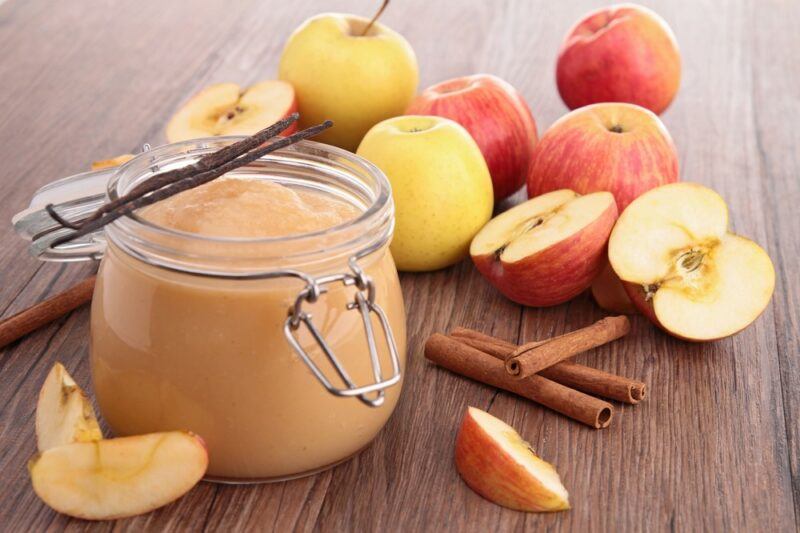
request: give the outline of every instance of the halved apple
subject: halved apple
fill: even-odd
[[[562,189],[533,198],[499,215],[488,222],[471,243],[470,254],[479,271],[506,296],[517,303],[533,306],[550,306],[565,302],[588,288],[603,268],[607,241],[618,214],[614,197],[609,192],[597,192],[582,196],[570,190]]]
[[[123,154],[121,155],[107,159],[95,161],[91,163],[91,170],[97,170],[114,167],[121,165],[134,158],[135,156],[132,154]]]
[[[93,520],[108,520],[141,514],[170,503],[190,490],[205,474],[208,462],[208,455],[202,439],[189,432],[175,431],[88,442],[73,443],[47,450],[32,459],[29,466],[34,491],[48,505],[57,511],[75,517]]]
[[[524,511],[559,511],[569,509],[568,493],[554,467],[535,455],[531,447],[512,427],[488,413],[473,407],[469,407],[462,421],[456,442],[455,459],[457,469],[462,478],[470,488],[488,500],[508,508]]]
[[[40,391],[37,404],[35,422],[38,450],[43,452],[51,448],[76,442],[90,442],[102,439],[102,434],[89,399],[81,388],[75,382],[61,363],[55,363],[48,375]]]
[[[678,183],[662,186],[647,192],[632,202],[621,215],[611,235],[609,243],[609,260],[615,272],[624,283],[625,289],[638,309],[668,333],[687,340],[701,341],[718,339],[734,334],[752,323],[766,307],[774,290],[775,274],[771,260],[764,250],[752,241],[728,232],[728,211],[724,200],[713,190],[694,183]]]
[[[597,278],[592,282],[591,289],[592,295],[598,306],[605,310],[619,314],[636,314],[637,310],[627,293],[620,279],[614,272],[609,263],[606,263],[605,267]]]
[[[288,116],[297,110],[297,104],[294,88],[288,82],[277,80],[267,80],[255,84],[244,90],[234,83],[220,83],[205,88],[191,98],[170,120],[166,129],[167,138],[171,143],[195,138],[225,135],[251,135],[268,126]],[[288,135],[296,131],[298,125],[294,124],[282,133]]]

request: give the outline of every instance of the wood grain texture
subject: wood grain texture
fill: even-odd
[[[52,363],[59,359],[83,386],[91,391],[87,358],[88,310],[83,308],[0,351],[0,530],[181,531],[185,530],[342,531],[405,530],[708,531],[797,530],[800,513],[800,295],[800,221],[796,207],[800,202],[800,133],[795,124],[800,114],[800,3],[778,0],[647,2],[670,22],[680,43],[684,64],[681,92],[663,118],[679,149],[682,179],[712,186],[728,200],[734,229],[766,246],[777,267],[777,286],[772,305],[754,325],[733,338],[713,343],[689,344],[670,338],[635,316],[628,337],[575,358],[579,362],[648,382],[648,399],[635,407],[618,404],[612,427],[597,432],[514,396],[459,377],[425,362],[421,350],[429,334],[462,325],[518,342],[549,337],[590,324],[604,315],[586,295],[551,309],[523,309],[503,298],[466,262],[441,272],[402,276],[409,326],[409,358],[403,397],[392,419],[370,448],[351,461],[318,476],[274,485],[243,487],[201,484],[183,499],[148,515],[111,523],[87,523],[58,515],[38,501],[31,489],[24,463],[35,450],[33,419],[36,393]],[[138,150],[144,141],[160,145],[168,115],[190,94],[210,82],[235,81],[243,84],[274,76],[282,43],[299,22],[325,8],[371,15],[378,2],[363,0],[277,2],[270,0],[168,2],[8,0],[0,5],[0,206],[0,272],[0,318],[6,317],[91,275],[94,265],[43,265],[29,257],[7,222],[39,185],[86,169],[91,161]],[[422,86],[450,77],[484,71],[499,75],[520,89],[530,104],[541,132],[566,111],[555,89],[554,68],[560,38],[582,13],[602,3],[585,0],[552,3],[541,0],[394,1],[383,20],[410,40],[419,57]],[[486,409],[515,426],[543,457],[557,466],[574,503],[571,512],[549,515],[522,514],[491,505],[469,490],[454,471],[452,446],[460,418],[468,405]]]

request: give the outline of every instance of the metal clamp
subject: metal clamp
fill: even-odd
[[[328,392],[336,396],[349,397],[358,397],[362,402],[371,407],[380,407],[385,401],[385,389],[398,383],[401,378],[400,361],[395,341],[387,317],[382,309],[375,301],[374,281],[362,271],[353,256],[348,263],[352,273],[337,274],[315,278],[306,277],[307,286],[300,292],[284,324],[284,333],[290,345]],[[346,305],[347,310],[358,310],[361,316],[366,336],[373,373],[374,383],[358,386],[354,383],[313,322],[311,314],[303,310],[304,303],[314,303],[329,290],[325,286],[339,282],[346,286],[355,286],[357,290],[353,301]],[[346,387],[342,388],[334,386],[300,344],[295,334],[304,324]],[[384,380],[371,318],[371,312],[378,317],[389,351],[392,367],[392,376]]]

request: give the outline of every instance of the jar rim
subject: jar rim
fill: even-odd
[[[219,260],[226,259],[224,251],[235,247],[297,249],[305,251],[291,255],[280,254],[261,258],[283,259],[295,263],[305,263],[303,256],[318,254],[328,255],[346,250],[358,255],[379,248],[390,240],[394,225],[394,209],[389,181],[380,169],[362,157],[337,147],[312,141],[305,140],[271,153],[242,168],[251,170],[259,165],[290,166],[298,173],[297,182],[303,181],[303,173],[325,175],[331,189],[349,187],[357,189],[348,192],[352,195],[359,194],[359,199],[364,208],[357,217],[331,227],[310,232],[270,237],[233,237],[209,236],[161,226],[132,213],[118,219],[106,227],[106,233],[110,240],[127,252],[147,262],[177,270],[196,271],[196,268],[175,268],[168,256],[185,254],[184,245],[193,246],[195,250],[204,245],[214,247],[213,259]],[[107,193],[111,201],[115,200],[143,181],[161,171],[191,164],[204,155],[247,137],[241,136],[221,136],[182,141],[163,145],[140,154],[119,168],[108,182]],[[180,250],[165,244],[165,240],[174,243],[181,243]],[[234,177],[237,170],[224,176]],[[194,260],[201,259],[194,253]]]

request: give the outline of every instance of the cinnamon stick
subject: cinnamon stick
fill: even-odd
[[[91,300],[94,288],[96,276],[92,276],[57,295],[33,306],[0,322],[0,349],[27,334],[64,315]]]
[[[608,427],[612,418],[613,408],[609,403],[562,385],[544,377],[535,375],[525,380],[513,379],[505,370],[502,361],[451,337],[440,334],[433,334],[427,341],[425,347],[425,357],[434,363],[451,371],[492,386],[515,393],[596,429]]]
[[[593,395],[635,405],[645,398],[646,390],[645,383],[572,362],[562,361],[540,372],[539,375],[571,388]],[[452,331],[451,335],[461,341],[494,357],[504,360],[518,348],[512,343],[472,330],[464,328],[457,328]],[[548,341],[538,341],[543,343]]]
[[[607,317],[587,327],[556,337],[545,342],[537,341],[525,344],[516,349],[505,361],[505,367],[508,373],[520,379],[533,375],[577,354],[607,343],[623,336],[630,331],[630,324],[627,316],[621,315],[614,317]]]

